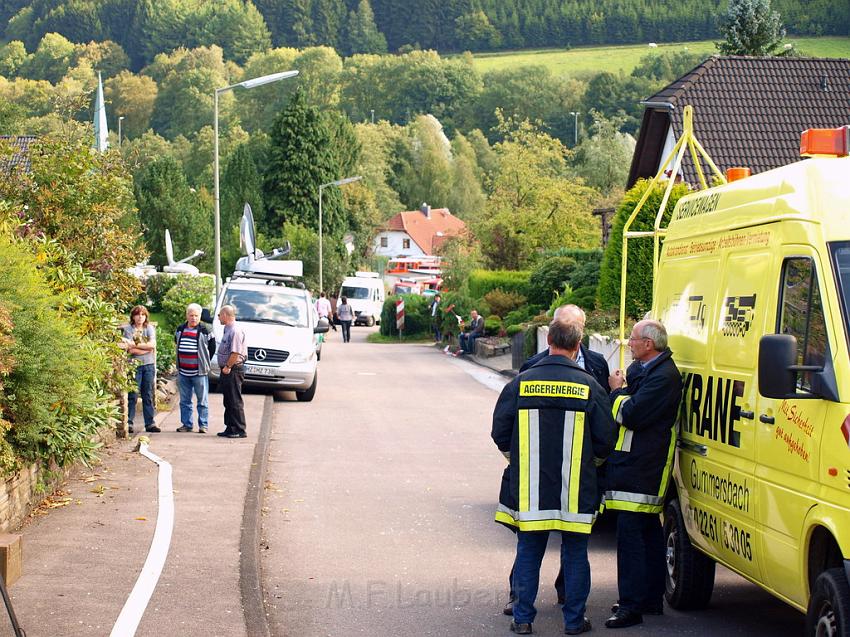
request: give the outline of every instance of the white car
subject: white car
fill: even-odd
[[[328,320],[318,318],[310,293],[291,280],[246,272],[227,281],[218,300],[213,327],[216,339],[219,343],[223,335],[223,328],[218,319],[218,309],[224,305],[232,305],[236,310],[236,319],[245,331],[248,349],[248,358],[245,363],[245,386],[277,390],[294,390],[299,401],[312,401],[317,385],[317,365],[320,354],[321,342],[319,335],[329,331]],[[215,385],[219,379],[220,371],[214,356],[210,373],[210,384]]]

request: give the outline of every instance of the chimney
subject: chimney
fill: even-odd
[[[420,210],[427,219],[431,219],[431,206],[424,202],[421,205]]]

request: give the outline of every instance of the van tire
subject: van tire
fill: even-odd
[[[375,325],[375,319],[373,316],[369,316],[366,322],[366,326],[369,327],[371,327]]]
[[[318,373],[315,373],[314,380],[310,387],[306,390],[296,392],[297,401],[302,402],[311,402],[315,395],[317,387],[318,377]]]
[[[670,606],[677,610],[695,610],[705,608],[711,599],[714,584],[715,570],[715,562],[694,547],[688,537],[679,501],[675,499],[669,502],[666,508],[664,518],[664,535],[666,550],[666,564],[667,568],[665,598]]]
[[[832,568],[821,573],[815,581],[809,601],[806,618],[806,636],[824,636],[847,637],[850,633],[850,588],[843,568]]]

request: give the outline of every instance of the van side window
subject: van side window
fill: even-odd
[[[811,259],[803,257],[787,258],[783,265],[781,300],[780,333],[796,336],[798,347],[796,365],[802,365],[823,367],[828,355],[828,342],[824,315],[815,267]],[[797,386],[800,391],[811,392],[811,372],[798,373]]]

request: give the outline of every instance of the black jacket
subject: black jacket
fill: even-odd
[[[672,353],[668,348],[644,368],[639,361],[632,362],[627,371],[627,386],[611,393],[614,419],[621,425],[616,446],[607,463],[607,482],[605,494],[605,507],[613,509],[660,514],[671,473],[676,441],[676,420],[682,393],[682,377],[672,358]]]
[[[510,465],[504,472],[496,521],[523,531],[554,530],[589,533],[600,506],[596,464],[611,453],[616,440],[616,426],[611,415],[608,394],[587,372],[563,356],[548,356],[504,386],[494,410],[491,436],[500,450],[510,454]]]
[[[608,364],[604,357],[600,354],[592,351],[581,345],[581,351],[585,361],[585,369],[592,374],[595,379],[606,392],[609,391],[609,386],[608,381],[610,373]],[[549,348],[529,358],[522,366],[519,371],[521,373],[527,370],[545,357],[549,355]]]

